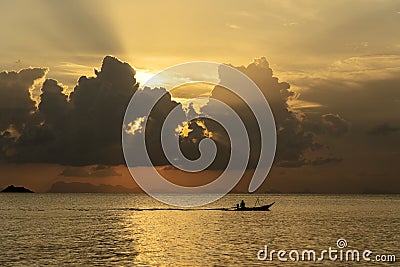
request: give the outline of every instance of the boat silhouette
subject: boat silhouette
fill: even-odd
[[[269,204],[257,206],[257,203],[259,203],[259,200],[257,199],[255,206],[251,207],[246,207],[243,200],[240,206],[238,203],[237,206],[233,208],[233,210],[238,211],[269,211],[271,206],[275,204],[275,202]]]

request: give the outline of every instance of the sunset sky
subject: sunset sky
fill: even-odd
[[[0,188],[12,184],[27,186],[36,191],[47,191],[55,181],[135,186],[119,155],[120,116],[131,96],[129,89],[135,87],[135,81],[129,80],[130,66],[136,71],[135,79],[141,85],[154,74],[170,66],[190,61],[210,61],[230,64],[240,69],[259,85],[269,101],[278,125],[278,150],[275,164],[260,191],[361,193],[366,192],[400,192],[400,2],[387,0],[363,1],[352,0],[338,1],[155,1],[102,0],[89,1],[16,0],[0,2]],[[170,91],[176,102],[201,95],[219,98],[222,94],[211,86],[186,86]],[[160,158],[159,170],[178,183],[189,184],[197,180],[168,167]],[[105,82],[113,83],[114,89],[105,94],[97,93]],[[217,167],[200,176],[207,180],[219,173]],[[92,122],[86,123],[83,119],[88,110],[96,116]],[[91,133],[107,127],[101,135],[92,138]],[[246,191],[246,177],[236,190]],[[70,103],[60,91],[72,93]],[[108,144],[103,150],[99,150],[96,141]],[[98,116],[103,118],[102,125],[96,124]],[[118,113],[112,114],[114,105],[118,105]],[[79,80],[81,76],[97,78]],[[35,104],[40,106],[35,116]],[[166,100],[165,107],[172,104]]]

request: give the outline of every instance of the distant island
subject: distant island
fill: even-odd
[[[17,187],[13,185],[9,185],[9,186],[2,190],[1,192],[4,193],[34,193],[34,192],[24,187]]]

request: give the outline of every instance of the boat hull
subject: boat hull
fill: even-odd
[[[270,207],[276,202],[274,202],[270,204],[257,207],[252,207],[236,208],[233,210],[237,211],[270,211]]]

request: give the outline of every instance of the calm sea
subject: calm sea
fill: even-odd
[[[400,266],[400,195],[230,195],[206,207],[211,208],[231,207],[243,198],[249,206],[253,205],[258,197],[263,203],[276,202],[269,212],[239,212],[216,210],[145,210],[156,208],[170,208],[145,195],[127,194],[0,194],[0,266],[208,266],[394,266]],[[258,252],[268,246],[268,254],[273,250],[285,250],[287,259],[290,251],[311,249],[319,253],[323,250],[337,249],[337,239],[346,239],[347,247],[341,250],[357,249],[361,253],[367,249],[372,251],[370,259],[375,260],[375,255],[397,255],[397,263],[385,263],[374,261],[367,262],[360,259],[360,262],[330,261],[325,254],[325,260],[318,262],[294,262],[290,260],[282,262],[273,253],[273,260],[260,261],[257,257]],[[263,257],[264,251],[258,254]],[[296,254],[292,252],[294,259]],[[141,211],[135,209],[146,209]]]

